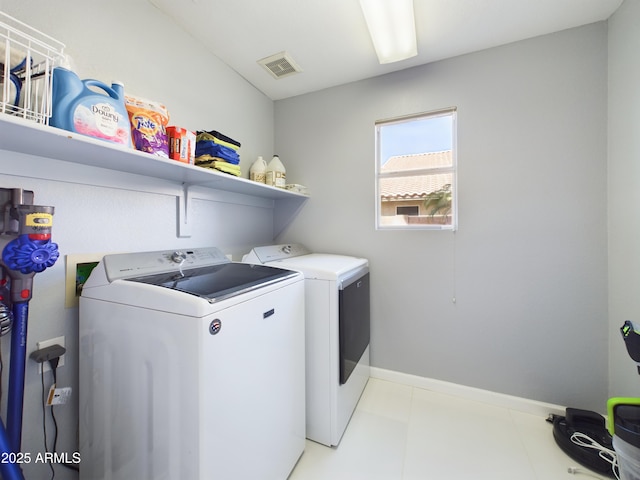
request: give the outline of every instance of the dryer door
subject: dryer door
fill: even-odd
[[[353,277],[348,283],[343,283],[339,291],[339,317],[340,371],[340,385],[345,384],[361,358],[370,341],[370,307],[369,274],[366,269],[362,275]]]

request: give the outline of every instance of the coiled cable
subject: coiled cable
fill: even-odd
[[[576,432],[570,436],[572,442],[582,447],[589,448],[597,450],[600,457],[611,465],[612,471],[616,479],[620,480],[617,456],[616,451],[603,446],[584,433]],[[580,472],[574,471],[570,468],[568,473],[578,473]]]

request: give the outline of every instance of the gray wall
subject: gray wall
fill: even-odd
[[[625,320],[632,320],[640,325],[640,216],[639,212],[640,198],[640,136],[638,132],[640,121],[640,67],[637,53],[640,49],[640,1],[626,0],[609,21],[609,186],[609,279],[610,357],[609,372],[611,396],[640,396],[640,381],[635,364],[627,354],[619,329]]]
[[[314,250],[365,256],[370,259],[372,275],[372,362],[374,366],[548,402],[604,411],[607,394],[607,126],[607,23],[599,23],[281,101],[275,102],[276,148],[286,166],[288,180],[308,185],[312,198],[279,240],[302,242]],[[374,231],[374,120],[449,107],[458,106],[459,232]]]
[[[56,162],[3,151],[0,144],[0,187],[23,188],[35,191],[36,203],[55,206],[53,240],[58,243],[61,256],[55,266],[36,276],[30,309],[27,352],[34,350],[36,342],[65,335],[68,351],[64,366],[58,370],[58,385],[73,387],[71,404],[56,408],[59,429],[58,452],[74,452],[77,448],[78,421],[77,342],[78,308],[64,308],[65,255],[196,247],[218,245],[228,253],[241,254],[255,244],[270,243],[273,239],[273,212],[269,202],[195,188],[194,194],[191,238],[176,238],[176,194],[180,185],[139,176],[110,173],[100,169],[63,166]],[[257,155],[270,155],[273,151],[273,102],[235,73],[162,15],[145,0],[98,2],[78,0],[51,2],[44,0],[0,1],[0,10],[34,26],[66,44],[81,77],[99,79],[109,84],[113,79],[123,81],[127,92],[165,103],[172,117],[171,123],[193,129],[216,129],[242,141],[241,162],[244,175]],[[27,361],[23,452],[44,452],[42,426],[40,377],[35,362]],[[51,476],[47,465],[31,463],[24,468],[26,478],[43,479]],[[74,473],[57,466],[56,479],[78,478]],[[2,337],[2,353],[6,363],[10,337]],[[48,417],[49,447],[53,440],[53,425]],[[183,61],[183,68],[175,68],[175,58]],[[46,377],[47,389],[52,379]]]
[[[365,256],[371,260],[373,296],[372,359],[375,366],[546,401],[603,411],[608,392],[614,394],[639,394],[635,368],[622,349],[617,330],[623,319],[637,315],[640,227],[632,209],[638,205],[637,158],[640,145],[634,128],[640,111],[639,76],[634,52],[638,52],[640,5],[628,0],[610,22],[608,113],[607,108],[607,25],[602,23],[521,42],[369,80],[273,103],[206,51],[145,1],[84,2],[80,1],[0,0],[0,8],[64,42],[82,77],[123,81],[129,92],[166,103],[174,123],[193,129],[217,129],[242,140],[243,173],[257,155],[270,156],[274,145],[286,165],[288,181],[308,185],[312,196],[292,225],[277,240],[302,242],[316,250]],[[37,202],[56,206],[54,237],[63,254],[142,250],[218,244],[232,253],[241,253],[248,245],[273,241],[272,210],[251,204],[231,206],[225,197],[205,192],[194,204],[194,229],[192,239],[175,238],[175,198],[172,187],[140,177],[113,175],[106,179],[101,171],[85,170],[81,176],[97,179],[89,184],[27,177],[9,172],[15,164],[38,165],[41,177],[46,175],[46,161],[0,151],[0,186],[34,189]],[[457,105],[459,111],[460,227],[459,232],[375,232],[374,227],[374,120]],[[77,309],[64,309],[64,259],[36,278],[29,327],[29,352],[37,341],[65,334],[69,351],[66,365],[59,370],[59,385],[77,387]],[[40,410],[40,378],[34,364],[28,363],[23,449],[33,452],[43,451]],[[77,395],[71,405],[58,408],[60,452],[76,449]],[[199,64],[199,76],[163,66],[160,52],[174,52],[188,65]],[[607,112],[609,120],[609,236],[607,240]],[[48,470],[43,465],[26,468],[28,478],[46,478]],[[58,467],[56,478],[74,478],[73,474]],[[151,39],[156,49],[141,45],[140,38]],[[8,352],[8,339],[3,338],[2,350]],[[607,251],[611,264],[607,283]],[[607,369],[610,337],[611,367]]]

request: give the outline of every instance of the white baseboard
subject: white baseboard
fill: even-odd
[[[522,412],[546,417],[550,414],[565,416],[565,407],[558,405],[523,398],[443,381],[379,368],[370,367],[370,377],[441,393],[448,394],[468,399],[511,409]]]

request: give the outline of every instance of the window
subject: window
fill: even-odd
[[[404,206],[400,205],[396,207],[396,215],[410,215],[415,216],[419,215],[419,208],[421,208],[417,205],[409,206]]]
[[[376,229],[444,229],[455,230],[457,224],[455,135],[456,131],[456,108],[449,109],[376,122]]]

